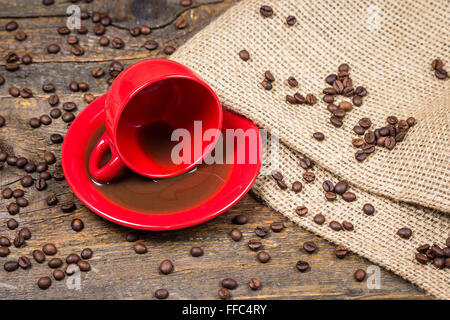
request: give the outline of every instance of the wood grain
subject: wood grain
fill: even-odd
[[[34,235],[21,249],[11,247],[12,254],[7,258],[0,258],[0,263],[26,255],[48,242],[54,242],[59,249],[57,256],[63,258],[72,252],[79,253],[84,247],[91,247],[95,253],[90,262],[94,271],[53,283],[52,287],[45,291],[38,289],[36,282],[39,277],[52,274],[46,264],[34,263],[30,270],[18,270],[10,274],[0,269],[0,299],[150,299],[157,288],[169,289],[171,299],[216,299],[220,281],[227,276],[236,279],[240,286],[232,292],[234,299],[429,299],[423,292],[390,272],[381,269],[381,289],[368,289],[366,284],[353,281],[353,272],[359,268],[365,269],[372,264],[361,257],[351,254],[341,261],[334,256],[334,245],[294,225],[281,215],[267,207],[249,194],[227,212],[212,221],[189,229],[170,232],[141,232],[141,241],[147,245],[149,252],[143,256],[135,254],[130,243],[124,241],[128,230],[99,218],[78,201],[64,182],[49,181],[48,189],[39,193],[34,187],[26,188],[26,197],[31,203],[15,217],[22,227],[29,227]],[[44,151],[51,150],[59,155],[61,146],[50,144],[49,137],[51,133],[65,133],[67,125],[58,119],[48,126],[32,129],[27,124],[29,118],[47,113],[51,110],[46,100],[48,95],[41,90],[42,83],[54,82],[61,102],[76,101],[79,113],[86,106],[81,93],[69,92],[68,83],[73,80],[89,82],[92,94],[99,95],[107,90],[106,77],[95,79],[90,76],[90,71],[95,65],[107,69],[111,60],[118,60],[127,65],[144,58],[163,57],[162,48],[165,44],[179,46],[233,4],[236,0],[216,1],[195,1],[192,8],[178,6],[178,1],[119,1],[120,5],[110,5],[113,2],[96,0],[89,4],[79,3],[84,8],[110,13],[114,23],[106,32],[107,37],[122,37],[126,44],[124,49],[103,48],[97,45],[98,37],[91,33],[78,36],[86,52],[81,58],[73,56],[63,37],[57,34],[56,28],[64,24],[67,1],[57,1],[54,6],[44,7],[39,0],[32,6],[25,0],[13,1],[0,0],[0,27],[14,17],[29,38],[21,44],[14,39],[14,32],[0,31],[0,50],[3,56],[11,50],[19,54],[30,53],[35,63],[20,68],[17,72],[7,72],[0,65],[0,74],[5,77],[6,83],[0,87],[1,112],[8,124],[0,129],[0,149],[41,162]],[[275,221],[284,221],[287,228],[280,233],[272,233],[262,241],[273,259],[267,264],[258,263],[255,252],[248,249],[247,241],[256,237],[253,230],[257,226],[268,226]],[[0,172],[0,187],[20,188],[19,180],[25,171],[6,165]],[[56,192],[61,203],[67,200],[75,200],[78,208],[74,213],[63,213],[58,206],[49,208],[43,199],[51,192]],[[240,242],[233,242],[228,234],[233,227],[230,220],[239,213],[246,213],[251,220],[247,225],[239,226],[244,236]],[[11,217],[5,209],[10,200],[1,199],[0,208],[0,234],[13,238],[17,232],[6,229],[5,223]],[[8,95],[9,86],[28,87],[35,93],[32,99],[13,98]],[[127,28],[147,23],[155,28],[151,35],[132,38]],[[163,259],[171,259],[175,265],[175,272],[169,275],[159,275],[157,268]],[[310,256],[301,249],[303,242],[316,241],[320,251]],[[161,43],[159,50],[149,52],[141,46],[147,39],[154,39]],[[73,218],[82,218],[86,228],[77,234],[69,227]],[[311,263],[311,271],[299,273],[294,266],[300,258]],[[51,43],[59,43],[64,49],[56,55],[46,54],[45,47]],[[263,285],[260,291],[249,290],[247,284],[251,277],[258,277]],[[178,31],[171,23],[180,16],[187,20],[189,27]],[[201,246],[205,252],[204,256],[195,259],[188,253],[192,246]],[[91,32],[93,25],[91,21],[82,20]],[[49,169],[50,173],[59,165],[59,161]],[[76,279],[80,280],[79,287],[73,286]]]

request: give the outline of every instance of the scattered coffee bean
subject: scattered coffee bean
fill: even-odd
[[[36,262],[41,263],[42,263],[46,260],[44,252],[40,250],[35,250],[32,252],[33,258],[34,258]]]
[[[112,40],[112,44],[113,48],[118,49],[122,49],[125,45],[124,41],[120,38],[115,38]]]
[[[352,192],[346,191],[348,192],[344,192],[342,195],[343,200],[347,202],[352,202],[356,200],[356,195]]]
[[[94,78],[98,78],[103,76],[104,74],[104,70],[100,67],[95,67],[91,70],[91,74]]]
[[[84,228],[84,224],[82,220],[80,219],[73,219],[71,223],[71,227],[74,231],[79,232],[83,230]]]
[[[273,222],[271,225],[271,230],[274,232],[281,232],[285,227],[284,223],[282,222]]]
[[[59,281],[64,279],[65,277],[65,276],[64,272],[60,269],[57,269],[53,271],[53,276],[55,280]]]
[[[66,263],[69,264],[74,264],[79,263],[77,262],[81,260],[81,257],[74,253],[70,254],[66,257]]]
[[[135,242],[139,240],[139,234],[136,232],[130,231],[132,232],[127,233],[126,237],[126,241],[131,242]]]
[[[335,188],[333,183],[329,180],[327,180],[322,183],[322,186],[325,192],[334,192],[334,188]]]
[[[242,225],[246,224],[248,222],[248,218],[247,215],[243,214],[240,214],[236,216],[232,219],[232,222],[233,224]]]
[[[140,243],[135,243],[133,247],[135,252],[138,254],[143,254],[147,253],[147,248],[144,244]]]
[[[158,48],[159,44],[154,40],[148,40],[144,43],[143,47],[148,50],[151,51],[152,51]]]
[[[316,224],[321,225],[325,222],[325,218],[322,214],[318,213],[320,214],[315,215],[313,219],[313,220]]]
[[[12,230],[16,229],[19,225],[17,221],[18,220],[16,220],[12,218],[8,220],[7,221],[6,226],[7,224],[8,229]]]
[[[17,261],[6,261],[4,265],[4,270],[8,272],[12,272],[18,269],[19,265]]]
[[[40,289],[45,290],[49,288],[50,287],[52,282],[50,278],[46,276],[45,277],[41,277],[38,281],[37,284]]]
[[[19,234],[14,238],[13,243],[16,248],[19,248],[25,244],[25,239]]]
[[[91,266],[90,266],[89,262],[82,260],[80,260],[77,264],[78,268],[79,266],[80,271],[85,272],[87,272],[91,270]]]
[[[57,54],[60,50],[60,46],[57,44],[50,44],[47,48],[47,52],[50,54]]]
[[[347,191],[348,185],[345,181],[340,181],[335,185],[334,190],[334,192],[340,195],[344,194]]]
[[[0,246],[7,247],[8,247],[12,244],[11,243],[8,237],[4,236],[0,236]]]
[[[195,257],[199,257],[203,255],[203,253],[204,253],[202,248],[200,247],[192,247],[190,251],[191,256]]]
[[[263,247],[261,246],[263,246],[261,241],[257,239],[251,239],[250,241],[249,239],[248,246],[251,250],[256,251],[261,248]]]
[[[160,299],[166,299],[169,297],[169,293],[168,290],[164,289],[157,289],[154,294],[155,298]]]
[[[306,252],[312,254],[310,253],[314,253],[317,249],[317,245],[314,242],[310,241],[308,241],[303,244],[303,248]]]
[[[228,289],[224,288],[220,288],[218,291],[218,294],[219,298],[223,299],[223,300],[231,298],[231,293]]]
[[[256,235],[262,238],[264,238],[268,233],[267,229],[263,227],[259,227],[261,226],[257,227],[256,227],[254,231]]]
[[[54,255],[57,253],[57,249],[55,245],[51,243],[50,243],[43,245],[42,251],[47,255],[53,256]]]
[[[272,7],[265,5],[264,5],[260,7],[260,13],[262,16],[268,18],[266,17],[271,17],[273,15],[273,11]]]
[[[10,215],[15,215],[19,213],[20,212],[20,208],[18,204],[16,203],[11,203],[7,206],[7,210]]]
[[[18,235],[24,238],[24,240],[27,240],[31,239],[32,234],[31,233],[31,232],[28,227],[27,229],[26,227],[20,230],[18,234],[20,234]]]
[[[405,228],[401,228],[397,231],[397,235],[404,239],[408,239],[410,238],[412,234],[412,230],[408,228],[404,227]]]
[[[306,272],[309,268],[310,270],[310,266],[309,263],[305,261],[299,260],[296,264],[296,266],[297,270],[301,272]]]
[[[173,272],[174,267],[173,263],[169,260],[166,259],[161,262],[159,268],[160,273],[164,274],[165,275],[169,274]]]
[[[59,96],[55,94],[51,95],[50,96],[48,99],[48,103],[51,105],[49,106],[55,106],[59,104]]]
[[[315,179],[315,174],[313,172],[309,171],[303,173],[303,179],[307,182],[309,183],[314,181]]]
[[[0,249],[0,257],[7,257],[10,253],[10,251],[8,247],[1,246]]]
[[[8,187],[2,190],[2,196],[4,199],[8,199],[12,197],[13,196],[13,192],[11,188]]]
[[[238,229],[232,229],[230,233],[230,238],[231,236],[232,240],[236,241],[240,241],[242,237],[242,234],[240,230]]]
[[[329,224],[330,228],[334,230],[334,231],[338,231],[342,230],[342,226],[339,222],[335,221],[331,221]]]
[[[295,193],[299,193],[302,189],[303,186],[301,182],[297,181],[296,181],[294,182],[293,182],[291,190],[292,189]]]
[[[251,280],[250,278],[249,285],[248,283],[250,289],[255,290],[256,290],[260,289],[261,285],[261,284],[260,280],[256,278],[252,278]]]
[[[39,178],[40,179],[36,179],[35,184],[35,186],[36,190],[41,191],[46,189],[47,188],[47,184],[45,179]]]
[[[230,278],[226,278],[221,281],[221,285],[224,289],[225,288],[233,290],[233,289],[237,288],[238,284],[234,279]]]
[[[63,138],[62,135],[58,134],[51,134],[50,138],[51,142],[55,144],[59,144],[63,142]]]
[[[337,198],[336,194],[333,192],[326,192],[325,195],[326,200],[329,201],[335,201]]]
[[[304,206],[297,206],[295,210],[296,214],[299,216],[303,216],[307,214],[308,212],[308,208]]]
[[[150,27],[146,25],[142,25],[140,28],[140,33],[144,35],[146,35],[150,34],[152,30],[151,29]]]
[[[342,224],[343,228],[348,231],[353,231],[354,229],[354,228],[353,224],[347,221],[343,221]]]
[[[368,215],[373,215],[375,211],[375,209],[373,205],[368,203],[364,204],[363,208],[363,212]]]
[[[86,248],[82,250],[81,254],[81,258],[87,260],[85,259],[89,259],[93,256],[93,252],[92,249],[88,248]]]
[[[63,263],[62,259],[58,258],[53,258],[49,260],[48,265],[50,268],[55,269],[61,267]]]
[[[262,263],[267,263],[271,258],[271,256],[265,251],[260,251],[257,255],[257,259]]]
[[[348,253],[348,251],[342,246],[337,246],[335,249],[335,254],[337,258],[341,259],[345,258]]]
[[[357,269],[354,274],[354,279],[359,282],[360,282],[364,281],[366,277],[366,273],[365,271],[361,269]]]
[[[315,132],[314,134],[313,132],[313,136],[316,140],[320,141],[323,141],[325,139],[325,135],[321,132]]]

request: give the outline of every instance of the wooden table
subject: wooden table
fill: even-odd
[[[381,289],[368,289],[367,285],[353,280],[353,272],[359,268],[366,269],[372,263],[352,253],[341,261],[334,256],[334,245],[298,227],[248,194],[238,204],[217,218],[202,225],[185,230],[170,232],[143,232],[140,237],[150,251],[144,255],[137,255],[129,242],[124,241],[128,230],[104,220],[91,212],[76,199],[77,209],[74,213],[63,213],[59,206],[49,208],[44,200],[50,192],[56,192],[61,202],[75,198],[65,182],[58,182],[51,180],[46,191],[39,192],[33,187],[26,189],[26,197],[31,203],[15,217],[22,227],[29,227],[34,235],[21,249],[11,247],[12,254],[7,258],[0,258],[1,263],[25,255],[31,256],[31,252],[49,241],[55,243],[59,250],[57,256],[64,258],[70,253],[89,247],[95,252],[91,262],[93,271],[52,283],[51,288],[45,291],[39,289],[36,284],[38,277],[51,275],[51,270],[44,264],[33,263],[32,269],[10,273],[0,270],[0,299],[150,299],[157,288],[169,289],[171,299],[216,299],[220,281],[229,276],[238,281],[239,287],[232,292],[234,299],[381,299],[429,299],[422,291],[392,273],[381,270]],[[77,4],[83,9],[110,13],[114,24],[106,29],[106,37],[121,37],[127,45],[121,50],[98,46],[98,37],[92,33],[93,24],[90,19],[81,21],[89,30],[88,35],[78,35],[86,53],[78,58],[70,53],[70,47],[56,31],[56,27],[65,25],[65,13],[70,2],[56,0],[56,4],[44,7],[41,0],[19,1],[0,0],[0,50],[2,54],[0,73],[7,81],[0,89],[1,111],[7,122],[0,130],[0,149],[41,162],[44,151],[49,149],[59,155],[61,146],[51,144],[48,137],[53,133],[65,133],[67,126],[61,119],[54,120],[51,125],[33,129],[27,124],[29,119],[49,112],[48,95],[41,88],[44,82],[54,82],[61,102],[75,101],[80,112],[86,105],[80,93],[73,93],[67,88],[71,80],[88,82],[92,93],[97,96],[107,91],[106,76],[96,80],[89,73],[93,67],[100,66],[107,70],[112,59],[120,61],[127,66],[143,58],[165,57],[162,48],[167,44],[179,46],[232,5],[236,0],[215,1],[195,0],[191,7],[181,7],[176,0],[133,1],[129,0],[117,1],[96,0],[88,4],[81,1]],[[263,241],[265,249],[271,254],[272,260],[266,264],[258,263],[255,252],[248,249],[246,241],[256,237],[253,231],[256,226],[269,226],[272,221],[285,221],[287,228],[280,233],[272,233]],[[32,65],[24,65],[16,72],[5,72],[3,56],[12,50],[20,56],[28,52],[33,58]],[[6,165],[0,172],[0,187],[20,188],[19,180],[24,174],[23,170]],[[250,223],[240,227],[244,236],[240,242],[233,242],[228,234],[232,228],[231,219],[240,212],[249,215]],[[6,229],[6,222],[10,217],[5,208],[10,200],[1,199],[0,234],[13,238],[17,232]],[[14,39],[15,32],[6,32],[3,27],[12,18],[29,37],[20,43]],[[31,99],[13,98],[7,93],[10,86],[32,88],[34,95]],[[132,37],[128,30],[130,26],[149,24],[154,30],[147,36]],[[176,272],[165,276],[158,274],[158,264],[165,259],[172,259]],[[307,240],[314,240],[319,246],[319,252],[308,256],[300,247]],[[77,233],[69,227],[73,218],[81,218],[85,224],[84,231]],[[311,271],[299,273],[294,266],[299,259],[310,261]],[[161,44],[156,51],[149,51],[141,47],[147,39],[155,39]],[[263,288],[258,291],[249,290],[247,284],[251,277],[260,278]],[[204,256],[195,259],[188,253],[192,246],[201,246],[205,252]],[[63,50],[55,55],[48,54],[45,47],[52,43],[59,43]],[[184,30],[178,30],[173,24],[174,20],[184,18],[189,24]],[[48,171],[53,172],[55,164]]]

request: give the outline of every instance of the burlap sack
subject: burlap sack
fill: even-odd
[[[437,80],[430,68],[430,63],[436,56],[448,61],[450,56],[450,29],[447,18],[450,10],[447,0],[433,1],[390,1],[282,0],[272,1],[246,0],[237,4],[194,37],[174,54],[174,59],[192,68],[212,86],[223,102],[267,130],[278,129],[281,140],[281,169],[288,184],[301,179],[302,170],[298,165],[298,157],[306,155],[315,162],[316,182],[306,185],[300,194],[280,190],[270,177],[260,175],[252,189],[271,206],[302,226],[387,268],[425,289],[429,293],[440,298],[450,299],[450,271],[417,264],[414,258],[415,248],[422,243],[444,244],[450,230],[450,195],[449,191],[450,175],[449,161],[450,153],[449,127],[450,123],[450,81]],[[376,127],[382,127],[390,114],[402,119],[413,116],[419,121],[407,134],[406,139],[391,151],[380,147],[362,163],[356,162],[351,139],[356,137],[351,128],[363,117],[369,117]],[[369,93],[361,107],[356,107],[345,116],[343,128],[334,128],[329,121],[330,115],[320,97],[326,75],[337,72],[337,66],[343,62],[349,63],[354,86],[364,85]],[[349,181],[359,199],[353,203],[325,201],[321,185],[325,179]],[[356,226],[353,232],[333,231],[325,224],[319,227],[311,218],[321,211],[327,220],[350,221]],[[312,106],[287,104],[284,96],[298,92],[303,94],[314,93],[320,102]],[[270,70],[276,78],[271,91],[264,90],[261,85],[266,70]],[[410,227],[414,232],[410,240],[403,240],[395,234],[400,227]],[[275,11],[273,17],[263,18],[259,12],[260,5],[271,5]],[[377,208],[374,216],[363,215],[361,207],[368,202]],[[309,214],[299,218],[293,211],[298,204],[309,207]],[[299,81],[299,88],[290,88],[285,80],[292,75]],[[322,131],[327,137],[321,143],[312,138],[312,132]],[[247,49],[252,57],[246,62],[240,60],[238,51]],[[287,15],[296,15],[298,22],[290,28],[285,22]]]

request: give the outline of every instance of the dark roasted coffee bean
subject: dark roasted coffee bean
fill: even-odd
[[[397,231],[397,235],[404,239],[409,239],[411,237],[412,233],[411,229],[405,227],[403,228],[402,228]]]
[[[0,151],[0,161],[6,161],[7,157],[8,157],[8,153],[7,153],[4,151]]]
[[[415,257],[418,262],[425,265],[425,263],[426,265],[429,261],[426,255],[425,255],[421,253],[416,253]]]
[[[449,236],[446,240],[446,246],[450,248],[450,238]]]
[[[20,95],[20,91],[19,89],[15,87],[10,87],[8,91],[10,95],[14,97],[18,97]]]
[[[91,74],[94,78],[98,78],[103,76],[104,74],[104,70],[100,67],[95,67],[91,70]]]
[[[261,285],[261,284],[260,280],[256,278],[252,278],[252,280],[251,278],[248,285],[251,290],[256,290],[260,289]]]
[[[48,99],[48,103],[51,105],[49,106],[55,106],[59,104],[59,97],[55,94],[51,95]]]
[[[399,132],[399,133],[395,135],[395,140],[396,144],[398,142],[402,142],[404,139],[406,135],[406,132]],[[383,141],[383,147],[384,145],[384,139]]]
[[[32,90],[28,88],[22,88],[24,89],[20,90],[20,96],[25,99],[31,98],[33,95]]]
[[[283,176],[281,172],[277,171],[273,171],[272,174],[271,174],[274,180],[283,180]]]
[[[265,79],[270,82],[274,82],[275,81],[275,77],[273,75],[270,71],[266,71],[264,74]]]
[[[46,162],[43,162],[39,163],[36,167],[36,171],[38,172],[42,172],[47,170],[48,168],[48,166]]]
[[[446,70],[442,69],[439,69],[435,70],[435,75],[438,79],[443,80],[447,79],[448,77],[448,72]]]
[[[323,100],[324,102],[329,104],[334,102],[334,96],[332,95],[327,94],[323,96]]]
[[[13,196],[13,192],[11,188],[7,187],[8,188],[3,189],[2,193],[2,197],[5,199],[8,199],[12,197]]]
[[[368,118],[363,118],[359,120],[358,124],[362,127],[366,129],[370,127],[372,124],[371,120]]]
[[[178,29],[183,29],[187,27],[188,25],[188,23],[184,18],[180,17],[174,22],[174,26]],[[140,30],[139,28],[135,28],[139,30],[138,31],[140,34]],[[131,29],[130,32],[131,34]]]
[[[20,58],[19,57],[15,52],[8,52],[5,57],[6,64],[7,63],[9,63],[18,62]]]
[[[266,228],[259,226],[260,227],[256,227],[254,231],[256,235],[262,238],[266,236],[268,232]]]
[[[430,249],[432,248],[428,249],[425,253],[428,259],[432,260],[436,257],[432,250]]]
[[[360,269],[359,269],[355,271],[354,275],[354,279],[359,282],[365,281],[364,280],[366,277],[366,272],[364,270]]]
[[[295,104],[296,103],[296,99],[292,96],[290,95],[286,95],[286,98],[285,98],[287,102],[291,104]]]
[[[111,18],[107,15],[103,15],[100,20],[100,23],[105,26],[107,26],[111,24],[112,22]]]
[[[71,253],[73,254],[69,254],[66,258],[66,263],[69,264],[75,264],[79,261],[81,260],[80,256],[76,255],[78,254]]]
[[[353,224],[347,221],[343,221],[342,224],[343,228],[348,231],[353,231],[354,229],[354,228]]]
[[[57,249],[55,245],[51,243],[50,243],[43,245],[42,251],[47,255],[53,256],[54,255],[57,253]]]
[[[59,281],[64,279],[65,277],[65,276],[64,272],[60,269],[57,269],[53,271],[53,276],[55,280]]]
[[[291,76],[291,77],[288,78],[287,82],[290,87],[296,87],[298,86],[298,82],[295,78]]]
[[[242,234],[240,230],[238,229],[232,229],[230,233],[230,237],[235,241],[240,241],[242,237]]]
[[[344,86],[342,82],[343,81],[337,80],[332,84],[334,89],[335,89],[336,93],[340,94],[342,93],[344,89]]]
[[[22,56],[21,60],[24,65],[28,65],[32,63],[33,61],[32,56],[28,54],[26,54]]]
[[[335,95],[336,93],[335,89],[332,87],[326,87],[328,88],[324,88],[322,92],[323,94],[328,95]]]
[[[79,41],[78,37],[74,35],[69,35],[66,39],[66,41],[69,45],[73,45],[78,43]]]
[[[5,70],[12,72],[17,71],[20,67],[18,63],[7,63],[5,66]]]
[[[174,269],[174,265],[173,264],[170,260],[166,259],[167,260],[164,260],[160,263],[159,268],[160,273],[167,275],[168,274],[172,273]]]
[[[431,64],[432,69],[435,70],[442,69],[444,65],[441,59],[437,58],[433,60]]]
[[[35,128],[36,128],[40,127],[41,123],[39,119],[34,117],[30,119],[29,122],[30,127]]]
[[[263,245],[262,244],[260,240],[256,239],[251,239],[250,241],[249,239],[248,246],[251,250],[256,251],[261,248],[262,248]]]
[[[20,212],[20,208],[18,204],[16,203],[11,203],[7,206],[7,210],[10,215],[15,215],[19,213]]]
[[[309,263],[305,261],[300,260],[296,263],[296,267],[298,271],[302,272],[306,272],[310,267]]]
[[[322,186],[325,192],[333,192],[335,187],[333,183],[329,180],[327,180],[322,183]]]
[[[61,181],[65,179],[64,174],[62,170],[61,169],[57,169],[53,174],[53,178],[57,181]]]
[[[431,249],[430,248],[430,245],[426,244],[422,244],[424,245],[419,246],[416,250],[421,253],[423,254],[427,252],[427,250]]]
[[[59,144],[63,142],[63,137],[59,134],[52,134],[50,137],[51,142],[55,144]]]
[[[148,40],[144,43],[143,47],[150,51],[152,51],[158,48],[159,44],[154,40]]]
[[[16,165],[19,168],[24,168],[25,166],[28,162],[28,160],[27,159],[23,157],[19,157],[17,160]]]
[[[353,96],[352,101],[353,105],[358,106],[358,107],[362,105],[362,99],[361,97],[356,95],[357,96]]]
[[[293,182],[291,190],[295,192],[295,193],[299,193],[302,189],[302,187],[303,187],[301,182],[297,181],[296,181],[294,182]]]
[[[335,185],[334,190],[334,192],[340,195],[341,195],[346,192],[348,188],[348,184],[344,181],[340,181]]]
[[[337,197],[335,193],[333,192],[326,192],[325,197],[327,201],[333,201],[337,199]]]
[[[321,132],[315,132],[314,134],[313,132],[313,136],[316,140],[320,141],[323,141],[325,139],[325,135]]]
[[[228,289],[224,288],[220,288],[218,291],[218,294],[219,298],[223,300],[231,298],[231,293]]]
[[[80,18],[83,20],[89,19],[90,15],[90,13],[86,10],[81,10],[80,14]]]
[[[388,116],[386,120],[388,124],[392,125],[396,125],[398,122],[398,118],[394,116]]]
[[[116,77],[122,72],[124,68],[122,64],[121,63],[117,61],[112,61],[109,67],[109,73],[112,77]]]
[[[354,91],[353,87],[346,87],[345,85],[345,81],[343,82],[344,86],[344,89],[342,93],[345,97],[352,97],[354,93]]]
[[[273,222],[271,225],[271,230],[274,232],[281,232],[285,227],[283,223],[284,222]]]
[[[152,31],[150,27],[146,25],[142,25],[140,28],[140,33],[144,35],[149,35],[151,32]]]
[[[330,121],[333,126],[337,127],[341,127],[343,125],[343,121],[339,118],[335,116],[331,116],[333,117],[330,117]]]
[[[15,156],[9,155],[6,160],[7,164],[11,166],[16,166],[17,162],[17,159],[19,159]]]
[[[234,279],[230,278],[226,278],[221,281],[221,286],[224,288],[230,289],[232,290],[238,287],[238,284]]]
[[[328,75],[325,79],[326,83],[330,84],[328,85],[333,85],[333,84],[337,79],[337,75],[335,74],[332,74]]]
[[[46,189],[47,188],[47,184],[45,179],[40,178],[35,181],[35,186],[36,190],[41,191]]]
[[[10,251],[8,247],[1,246],[0,249],[0,257],[7,257],[10,253]]]
[[[413,117],[408,117],[406,121],[409,127],[411,127],[415,125],[416,121],[417,120]]]
[[[364,87],[360,86],[359,86],[355,88],[355,92],[357,96],[363,97],[367,95],[367,91]]]
[[[74,81],[71,81],[69,84],[69,89],[73,92],[78,92],[79,90],[79,86],[78,82]]]
[[[90,103],[94,101],[95,99],[94,95],[90,93],[85,93],[87,94],[84,94],[83,98],[85,102]]]
[[[450,248],[448,247],[446,247],[442,249],[444,253],[444,255],[446,258],[450,258]]]
[[[133,247],[135,252],[138,254],[143,254],[147,253],[147,247],[142,243],[135,243]]]
[[[32,173],[36,171],[36,167],[35,163],[34,163],[30,161],[31,162],[29,162],[24,166],[24,170],[28,173]],[[31,182],[30,186],[32,184],[32,180]]]
[[[93,252],[92,249],[88,248],[86,248],[81,251],[81,258],[84,259],[89,259],[93,256]]]
[[[66,35],[70,34],[70,30],[69,28],[65,26],[60,26],[62,27],[58,27],[57,30],[58,34],[62,35]]]
[[[10,239],[5,236],[0,236],[0,246],[9,247],[11,244]]]
[[[84,55],[85,51],[83,47],[78,44],[75,44],[71,46],[71,50],[72,54],[76,56],[80,56]]]
[[[301,104],[307,103],[306,102],[306,100],[304,96],[299,93],[296,93],[295,92],[294,97],[296,101],[296,103]]]
[[[28,230],[30,229],[25,227],[20,230],[18,234],[20,234],[18,235],[24,238],[24,240],[27,240],[31,239],[32,235],[30,230]]]
[[[174,46],[168,45],[163,48],[163,52],[167,55],[170,55],[174,53],[176,49]]]
[[[321,225],[325,222],[325,218],[322,214],[318,213],[320,214],[315,215],[313,219],[313,220],[316,224]]]
[[[312,94],[307,94],[305,98],[305,100],[306,104],[311,105],[313,105],[317,103],[317,98]]]
[[[54,164],[56,162],[56,158],[54,154],[55,153],[49,152],[45,152],[44,155],[44,159],[47,164]]]
[[[124,41],[120,38],[115,38],[112,40],[112,44],[113,48],[118,49],[122,49],[125,45]]]
[[[74,231],[79,232],[83,230],[84,228],[84,224],[82,220],[80,219],[73,219],[71,223],[71,227]],[[70,211],[63,211],[66,212],[72,212]]]
[[[247,215],[243,214],[240,214],[236,216],[232,219],[232,222],[233,224],[242,225],[246,224],[248,222],[248,218]]]
[[[288,186],[287,185],[283,180],[276,180],[276,182],[279,188],[283,190],[287,189]]]
[[[32,252],[33,258],[34,258],[36,262],[41,263],[42,263],[46,260],[44,252],[40,250],[35,250]]]
[[[302,174],[304,180],[309,183],[314,181],[315,179],[315,175],[314,173],[310,171],[307,171],[303,173],[303,176]]]
[[[106,30],[105,26],[100,23],[98,23],[94,25],[93,30],[94,34],[99,36],[104,34]]]
[[[295,24],[297,21],[296,17],[292,16],[288,16],[286,19],[286,21],[287,25],[291,26]]]
[[[344,192],[342,195],[343,200],[347,202],[352,202],[356,200],[356,195],[352,192],[346,191],[348,192]]]
[[[19,225],[17,221],[15,219],[11,218],[12,219],[7,220],[6,226],[7,224],[8,229],[12,230],[16,229]]]
[[[433,260],[433,264],[436,268],[441,269],[445,268],[445,259],[441,257],[437,257]]]
[[[331,221],[329,224],[330,228],[334,230],[334,231],[338,231],[342,230],[342,226],[339,222],[335,221]]]
[[[80,260],[77,264],[78,268],[79,266],[80,271],[85,272],[87,272],[91,270],[91,266],[90,266],[89,262],[82,260]]]
[[[48,265],[50,268],[55,269],[61,267],[63,263],[62,259],[58,258],[51,258],[53,259],[49,260]]]
[[[367,203],[363,205],[363,212],[368,215],[373,215],[375,211],[375,209],[373,205],[371,204]]]
[[[312,254],[310,253],[314,253],[317,249],[317,245],[312,241],[308,241],[303,244],[303,248],[306,252]]]
[[[341,259],[345,258],[348,253],[348,251],[342,246],[337,246],[335,249],[335,254],[337,258]]]
[[[307,214],[308,212],[308,208],[304,206],[297,206],[295,210],[296,214],[299,216],[303,216]]]
[[[6,22],[5,29],[6,31],[10,32],[15,31],[18,27],[18,25],[16,21],[12,20],[7,23]]]
[[[168,290],[164,289],[157,289],[154,294],[155,298],[160,299],[160,300],[163,299],[167,299],[169,297],[169,293]]]
[[[60,46],[57,44],[50,44],[47,48],[47,52],[50,54],[57,54],[60,50]]]
[[[67,123],[68,123],[72,122],[75,118],[75,115],[71,112],[66,112],[62,114],[62,120]]]
[[[46,276],[45,277],[41,277],[38,281],[37,284],[40,289],[45,290],[49,288],[50,287],[52,282],[50,278]]]
[[[260,251],[257,255],[257,259],[262,263],[267,263],[271,258],[271,256],[265,251]]]
[[[68,112],[71,112],[77,109],[77,105],[73,102],[65,102],[63,105],[63,109]]]
[[[18,269],[19,265],[17,261],[6,261],[4,265],[4,270],[8,272],[12,272]]]
[[[139,240],[139,234],[136,232],[132,231],[128,233],[127,233],[126,237],[126,241],[131,242],[135,242]]]
[[[312,161],[308,158],[305,157],[305,158],[300,159],[299,163],[302,168],[306,170],[307,169],[312,167]]]
[[[105,36],[101,36],[99,39],[99,44],[102,46],[108,46],[110,42],[108,38]]]
[[[39,119],[42,124],[46,125],[50,125],[52,122],[52,120],[48,115],[44,114],[45,115],[41,115]]]
[[[14,238],[13,243],[16,248],[19,248],[25,244],[25,240],[22,235],[18,235]]]
[[[195,257],[199,257],[203,255],[203,253],[204,253],[202,248],[200,247],[192,247],[190,251],[191,256]]]
[[[46,171],[43,172],[42,171],[39,175],[39,178],[46,180],[46,181],[51,179],[52,177],[50,173]]]
[[[364,139],[367,144],[375,144],[376,140],[376,139],[375,135],[373,131],[368,131],[366,134],[365,132]]]
[[[260,7],[260,14],[264,17],[271,17],[273,15],[273,11],[272,7],[265,5],[264,5]]]
[[[396,145],[396,141],[394,137],[393,137],[390,136],[386,137],[384,141],[384,145],[388,150],[392,150],[395,146]]]
[[[434,256],[439,257],[444,257],[445,255],[444,251],[439,246],[435,244],[433,244],[433,247],[432,245],[431,250],[434,255]]]

